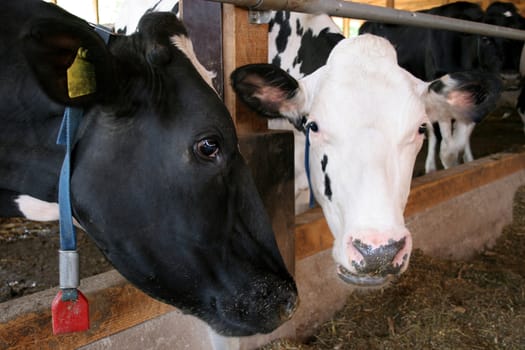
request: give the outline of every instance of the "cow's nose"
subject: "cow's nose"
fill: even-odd
[[[362,258],[358,261],[354,260],[350,263],[360,275],[361,274],[384,276],[388,274],[398,274],[403,264],[398,264],[394,263],[395,259],[398,254],[406,246],[406,236],[401,239],[396,241],[391,239],[385,244],[375,248],[371,245],[365,243],[358,239],[352,241],[352,245],[360,254]]]
[[[348,237],[345,254],[346,263],[342,266],[347,266],[346,270],[351,274],[358,276],[369,278],[383,278],[389,276],[395,276],[399,275],[406,270],[408,263],[412,247],[412,240],[410,232],[404,226],[397,229],[383,230],[370,229],[358,231]]]
[[[299,299],[296,293],[294,292],[290,292],[286,298],[284,303],[281,305],[280,314],[280,318],[282,322],[289,320],[295,312],[297,308],[299,303]]]

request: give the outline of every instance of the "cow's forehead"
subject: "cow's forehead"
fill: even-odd
[[[379,37],[368,35],[343,40],[333,50],[327,62],[325,73],[321,78],[311,111],[313,116],[338,126],[338,130],[348,124],[354,129],[361,123],[369,124],[373,123],[390,127],[394,125],[402,125],[411,126],[411,120],[415,123],[424,116],[424,105],[422,99],[422,94],[425,84],[398,66],[395,50],[387,40]],[[351,117],[352,123],[348,122]]]
[[[383,62],[389,64],[393,62],[397,63],[396,51],[389,41],[381,37],[367,34],[366,34],[355,37],[349,38],[342,40],[335,46],[327,60],[327,65],[332,65],[343,66],[347,64],[351,65],[355,62],[363,61],[364,62],[371,60],[378,63]]]

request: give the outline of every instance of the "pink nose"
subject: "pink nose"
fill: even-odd
[[[412,245],[411,236],[407,229],[395,234],[372,230],[364,232],[359,232],[358,238],[351,237],[347,245],[347,255],[351,267],[355,274],[379,277],[384,277],[388,275],[398,275],[406,269],[409,258]]]

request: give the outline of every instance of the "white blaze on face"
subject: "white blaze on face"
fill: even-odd
[[[415,158],[421,147],[425,136],[418,132],[421,124],[428,122],[421,95],[425,85],[398,66],[394,48],[384,39],[368,35],[341,41],[332,52],[322,74],[313,75],[317,87],[313,96],[312,106],[308,120],[317,122],[319,131],[311,133],[310,167],[315,197],[321,205],[335,240],[333,253],[337,262],[352,273],[358,273],[354,265],[363,260],[351,243],[358,240],[375,249],[395,241],[406,240],[399,254],[394,257],[394,263],[403,264],[403,257],[407,258],[403,271],[407,265],[411,247],[410,233],[405,229],[403,214],[408,195]]]

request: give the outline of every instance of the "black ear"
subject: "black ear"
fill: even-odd
[[[281,69],[271,64],[252,64],[237,68],[231,75],[231,83],[234,90],[239,97],[250,107],[263,115],[271,118],[280,117],[290,117],[289,113],[294,111],[300,107],[296,104],[297,96],[300,92],[299,85],[297,81],[287,73]]]
[[[52,99],[64,105],[75,106],[85,105],[106,98],[110,92],[114,90],[115,74],[113,60],[105,43],[88,23],[71,15],[67,18],[53,19],[40,19],[32,21],[22,36],[24,54],[44,92]]]

